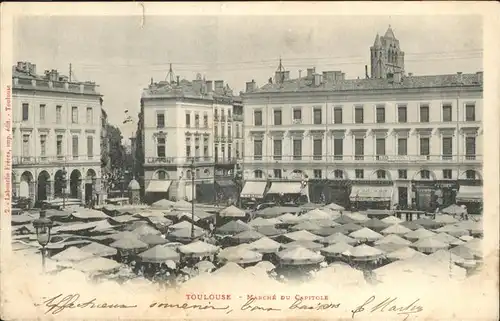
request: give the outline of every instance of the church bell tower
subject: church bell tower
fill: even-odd
[[[385,79],[390,78],[397,72],[401,73],[401,75],[404,75],[404,53],[400,48],[399,41],[395,36],[390,25],[384,36],[380,36],[377,34],[373,45],[370,49],[371,59],[371,78],[379,78]]]

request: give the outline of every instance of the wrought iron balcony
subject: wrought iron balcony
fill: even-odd
[[[84,162],[96,162],[101,157],[98,155],[58,155],[54,156],[50,155],[51,156],[14,156],[12,159],[12,165],[25,165],[48,164],[57,164],[77,162],[79,163]]]
[[[146,157],[145,161],[145,165],[166,164],[180,165],[189,164],[194,161],[195,164],[213,163],[215,158],[208,156],[189,156],[187,157]]]

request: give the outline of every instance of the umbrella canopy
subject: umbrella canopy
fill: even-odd
[[[164,245],[157,245],[152,248],[145,251],[139,254],[139,256],[143,262],[156,263],[162,263],[168,260],[172,260],[172,261],[176,262],[180,260],[180,255],[174,250],[170,247],[166,246]]]
[[[249,222],[248,225],[252,227],[271,226],[273,226],[281,223],[281,221],[277,219],[273,218],[269,219],[261,218],[263,217],[259,217]]]
[[[374,243],[377,245],[390,243],[394,244],[409,245],[411,244],[411,242],[399,236],[394,234],[390,234],[381,239],[378,240]]]
[[[424,227],[418,224],[414,222],[416,221],[406,221],[402,223],[399,224],[411,230],[415,230],[423,228]]]
[[[137,238],[122,238],[110,244],[110,246],[116,248],[124,250],[137,250],[144,249],[148,248],[148,244],[141,241]]]
[[[256,231],[257,231],[263,235],[265,236],[272,237],[278,236],[283,234],[286,233],[286,230],[278,229],[276,227],[272,226],[263,226],[259,227],[255,227]]]
[[[290,213],[286,213],[282,215],[277,217],[277,219],[281,222],[285,224],[293,224],[297,223],[301,221],[301,218],[298,216]]]
[[[446,225],[436,230],[436,232],[441,233],[446,233],[452,236],[457,237],[465,236],[469,235],[469,231],[465,228],[463,226],[455,225]]]
[[[469,249],[473,254],[479,258],[482,257],[482,240],[480,239],[474,239],[470,241],[469,241],[462,245]]]
[[[465,242],[466,242],[470,241],[474,239],[474,237],[469,235],[465,235],[460,237],[459,238],[459,239]]]
[[[256,251],[260,253],[273,253],[278,252],[278,251],[281,246],[281,244],[267,237],[262,237],[262,238],[249,244],[249,249],[252,250]]]
[[[214,275],[236,275],[241,274],[245,272],[245,269],[238,265],[237,263],[233,262],[227,262],[226,264],[212,273]]]
[[[247,231],[252,229],[249,225],[239,220],[235,221],[231,221],[216,229],[216,233],[219,234],[236,234],[245,231]]]
[[[424,228],[430,229],[437,228],[441,226],[441,224],[436,222],[433,220],[426,218],[421,218],[416,220],[415,219],[414,223],[419,225],[423,227]]]
[[[354,247],[354,249],[350,251],[346,251],[345,253],[351,256],[354,260],[361,261],[369,261],[379,259],[383,257],[385,253],[380,250],[370,246],[363,244],[358,246]]]
[[[360,223],[360,225],[375,231],[381,231],[390,226],[390,224],[385,223],[380,220],[374,218]]]
[[[453,217],[454,216],[443,214],[445,215],[437,215],[434,221],[439,224],[453,224],[458,222],[458,220]]]
[[[332,210],[339,211],[344,210],[345,208],[339,205],[332,202],[332,203],[325,205],[324,207]]]
[[[425,254],[423,254],[407,246],[387,254],[386,255],[387,258],[393,260],[403,260],[410,259],[416,256],[425,256]]]
[[[255,214],[258,216],[269,217],[277,217],[285,213],[297,213],[301,211],[301,209],[297,207],[291,207],[277,206],[275,207],[269,207],[259,211]]]
[[[483,222],[479,221],[480,222],[470,221],[466,220],[468,221],[461,221],[455,225],[468,231],[473,235],[480,234],[484,233],[483,232]]]
[[[72,267],[75,269],[83,272],[90,273],[107,272],[111,272],[116,270],[122,267],[123,265],[113,260],[100,257],[92,257],[79,262]]]
[[[460,245],[464,243],[464,242],[455,237],[443,232],[441,232],[431,237],[433,238],[444,243],[452,245]]]
[[[416,241],[416,240],[428,238],[435,235],[435,233],[427,230],[423,228],[420,228],[420,229],[406,233],[404,236],[407,239],[411,241]]]
[[[167,237],[173,240],[183,241],[187,241],[198,238],[202,236],[206,233],[206,231],[200,228],[194,228],[193,238],[192,235],[192,228],[177,229],[168,234]]]
[[[313,220],[328,219],[332,219],[332,216],[329,214],[319,209],[314,209],[300,216],[301,219],[304,220]]]
[[[428,238],[420,239],[410,246],[415,248],[419,251],[425,253],[432,253],[442,249],[448,249],[449,245],[445,243],[439,241],[431,237],[426,237]]]
[[[118,215],[120,216],[111,217],[107,220],[117,223],[126,223],[139,220],[139,218],[132,215]]]
[[[477,256],[473,254],[473,252],[468,248],[464,245],[462,245],[453,248],[449,250],[450,253],[455,255],[465,260],[474,260]]]
[[[367,215],[359,213],[360,212],[353,212],[351,213],[346,213],[345,215],[350,218],[356,222],[361,224],[362,223],[370,220]]]
[[[322,227],[314,223],[307,221],[300,223],[292,227],[292,230],[297,231],[304,230],[313,232],[314,231],[320,230]]]
[[[113,234],[111,234],[110,237],[111,238],[115,240],[119,240],[125,238],[133,238],[137,239],[139,236],[136,234],[132,232],[128,231],[123,231]],[[93,238],[97,239],[97,237],[95,237]]]
[[[343,225],[340,227],[347,233],[349,233],[360,230],[364,227],[361,226],[351,222]]]
[[[396,251],[402,248],[406,247],[408,246],[403,244],[389,243],[381,243],[383,244],[379,244],[375,245],[375,248],[380,250],[386,253],[388,253]]]
[[[233,236],[232,238],[240,243],[245,243],[252,242],[261,238],[265,236],[264,235],[256,231],[252,230],[248,230],[237,234],[238,235]]]
[[[97,210],[85,208],[80,207],[70,215],[74,217],[75,218],[84,220],[91,219],[107,219],[110,217],[109,216],[102,212]]]
[[[349,234],[349,236],[359,241],[363,241],[370,242],[383,238],[384,237],[380,234],[370,229],[365,227]]]
[[[149,235],[159,235],[162,233],[150,225],[145,224],[143,225],[138,227],[131,232],[134,233],[138,235],[139,237]]]
[[[169,225],[169,229],[174,230],[184,229],[188,228],[190,229],[193,224],[193,223],[186,221],[183,221],[179,222],[170,226]],[[199,227],[195,225],[195,229],[199,228]]]
[[[286,249],[286,248],[301,247],[314,251],[318,250],[324,247],[322,246],[324,245],[315,242],[313,241],[293,241],[295,242],[288,243],[283,245],[282,247]]]
[[[94,254],[91,253],[86,251],[82,251],[82,250],[76,247],[72,246],[50,258],[53,260],[58,261],[75,262],[82,261],[89,258],[94,257]]]
[[[180,200],[176,202],[175,203],[173,207],[176,209],[180,210],[191,209],[192,207],[192,203],[188,202],[184,200]]]
[[[391,215],[381,220],[383,222],[390,225],[395,224],[399,224],[403,222],[404,221],[396,217]]]
[[[212,262],[208,261],[201,261],[197,263],[196,262],[195,266],[199,271],[204,272],[210,272],[216,268],[214,264]]]
[[[336,221],[334,222],[338,223],[342,225],[350,223],[354,223],[356,221],[352,219],[345,215],[344,215],[340,217],[334,220]]]
[[[440,211],[447,214],[456,215],[458,215],[464,213],[465,213],[465,209],[464,209],[460,206],[456,204],[453,204],[449,206]]]
[[[359,242],[355,239],[338,232],[319,240],[321,241],[319,242],[326,244],[345,243],[351,245],[358,243]]]
[[[94,232],[106,232],[114,229],[116,227],[110,224],[109,224],[108,220],[102,220],[98,222],[92,230]]]
[[[149,246],[153,246],[157,245],[164,244],[168,243],[168,241],[160,235],[156,234],[147,234],[149,235],[140,236],[139,239],[140,240],[145,243],[149,245]]]
[[[38,218],[34,215],[31,215],[27,213],[22,213],[24,214],[16,215],[12,215],[11,217],[11,221],[13,225],[18,224],[23,224],[30,223],[36,219]]]
[[[305,248],[301,247],[292,247],[282,251],[277,254],[279,259],[282,264],[287,265],[295,265],[316,264],[321,262],[325,259],[323,256]]]
[[[300,230],[302,231],[297,231],[285,234],[284,236],[289,239],[293,241],[316,241],[321,239],[321,237],[304,230]]]
[[[348,234],[348,231],[341,226],[336,226],[334,227],[324,227],[319,230],[315,231],[314,230],[314,234],[319,235],[324,237],[329,236],[333,234],[339,233],[344,234]]]
[[[261,261],[255,265],[256,268],[260,268],[265,270],[267,272],[274,270],[275,268],[274,264],[268,261]]]
[[[93,255],[102,257],[113,256],[117,254],[117,249],[100,244],[100,243],[93,242],[81,248],[80,249],[80,250],[93,254]]]
[[[156,202],[155,202],[150,206],[154,208],[169,209],[174,207],[176,203],[172,201],[165,199],[163,199]]]
[[[447,250],[439,250],[435,252],[429,255],[429,256],[442,262],[452,262],[456,264],[459,264],[464,263],[465,259]]]
[[[236,263],[243,264],[258,262],[262,260],[262,254],[258,253],[259,252],[252,251],[244,247],[233,247],[231,248],[227,248],[219,253],[218,257],[223,259],[227,261]]]
[[[244,218],[246,217],[246,213],[244,210],[240,209],[233,205],[232,205],[228,207],[219,212],[220,217],[235,217]]]
[[[310,222],[319,226],[322,228],[327,227],[334,227],[339,226],[341,225],[332,220],[334,219],[320,219],[318,220],[311,220]]]
[[[339,242],[331,245],[322,249],[321,248],[321,253],[326,256],[337,256],[345,252],[349,252],[350,253],[354,248],[354,247],[348,244],[343,242]]]
[[[216,253],[219,249],[219,247],[202,241],[197,241],[192,243],[178,247],[178,251],[182,253],[183,254],[197,256],[199,257],[211,255]]]

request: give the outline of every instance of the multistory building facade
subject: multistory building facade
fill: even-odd
[[[144,184],[146,201],[150,202],[163,198],[175,200],[183,199],[192,200],[194,195],[195,200],[205,202],[215,202],[220,195],[225,186],[233,186],[232,178],[235,162],[232,144],[233,133],[232,126],[232,91],[221,81],[206,81],[199,76],[192,81],[173,79],[152,84],[143,91],[141,102],[142,118],[141,141],[138,146],[142,146],[144,155]],[[194,186],[191,182],[194,174]]]
[[[291,80],[287,71],[279,71],[273,80],[258,89],[254,81],[247,83],[246,91],[243,95],[245,152],[244,175],[248,189],[242,194],[258,196],[271,192],[275,184],[283,194],[300,190],[299,181],[308,185],[300,191],[315,202],[335,202],[345,206],[361,208],[388,208],[395,204],[427,210],[457,202],[478,203],[481,198],[482,173],[483,113],[483,73],[418,76],[404,74],[403,53],[399,51],[399,44],[390,28],[384,37],[389,37],[396,46],[389,45],[383,50],[394,51],[394,64],[379,71],[380,61],[372,60],[372,76],[365,79],[345,79],[345,75],[338,71],[316,73],[314,68],[308,68],[306,76]],[[388,44],[377,35],[375,44]],[[388,52],[382,51],[382,57]]]
[[[237,162],[241,162],[243,160],[244,152],[244,145],[243,132],[244,134],[243,125],[244,125],[243,118],[243,105],[241,97],[237,96],[239,97],[234,97],[233,102],[233,112],[232,116],[233,128],[233,136],[234,156]]]
[[[100,139],[101,135],[101,110],[102,98],[95,83],[91,82],[72,82],[68,77],[60,75],[56,70],[46,70],[43,76],[36,73],[36,65],[29,62],[18,62],[12,71],[13,93],[13,166],[12,172],[13,194],[18,197],[30,198],[33,202],[44,201],[52,201],[64,197],[81,201],[90,200],[94,194],[98,199],[100,189],[101,167]]]

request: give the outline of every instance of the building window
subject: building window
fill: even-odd
[[[93,124],[93,108],[91,107],[87,107],[86,110],[86,123],[89,124]]]
[[[406,123],[407,121],[407,106],[405,105],[400,105],[402,106],[398,106],[398,122],[401,123]]]
[[[342,170],[335,170],[334,173],[334,178],[337,179],[343,179],[344,177],[344,175],[342,174],[344,174]]]
[[[88,136],[87,139],[87,155],[89,159],[92,159],[93,157],[93,138],[92,136]]]
[[[282,114],[281,110],[274,110],[274,125],[282,125]]]
[[[164,138],[159,137],[158,139],[157,137],[157,157],[161,157],[160,158],[166,157],[166,139]]]
[[[56,140],[56,153],[59,159],[61,155],[62,157],[63,155],[62,147],[63,141],[63,136],[61,135],[57,135]]]
[[[158,171],[157,176],[159,180],[164,180],[166,179],[166,175],[165,171]]]
[[[157,128],[165,128],[165,115],[162,113],[158,113],[156,118],[157,122]]]
[[[386,179],[386,171],[384,170],[377,170],[376,175],[377,175],[377,179]]]
[[[442,113],[443,113],[442,117],[442,121],[445,122],[451,122],[452,120],[452,105],[450,104],[443,104],[442,109]]]
[[[430,179],[430,171],[426,170],[422,170],[421,172],[420,170],[420,175],[421,179]]]
[[[320,169],[314,169],[313,172],[314,178],[317,179],[321,179],[322,177],[322,170]]]
[[[273,159],[276,160],[281,160],[282,158],[282,140],[280,139],[275,139],[277,140],[273,140]]]
[[[200,118],[199,120],[199,114],[197,113],[195,113],[195,127],[198,128],[199,128],[200,123],[199,125]]]
[[[44,156],[46,156],[46,142],[47,136],[45,135],[40,135],[40,157],[41,155],[44,159]]]
[[[228,150],[227,159],[230,160],[231,160],[232,154],[232,149],[231,144],[228,144]]]
[[[383,106],[377,106],[376,109],[376,122],[379,123],[385,123],[385,107]]]
[[[407,155],[407,138],[398,138],[398,155],[403,156]]]
[[[427,105],[421,105],[420,108],[420,122],[423,123],[428,123],[429,121],[429,106]]]
[[[356,179],[363,179],[364,177],[364,170],[362,169],[355,169],[355,175]]]
[[[189,145],[185,147],[186,152],[186,156],[187,158],[191,157],[191,146]]]
[[[302,112],[301,108],[294,108],[293,111],[293,123],[296,124],[301,123],[302,121]]]
[[[314,139],[313,142],[313,159],[316,160],[321,160],[322,158],[322,139]]]
[[[215,124],[214,127],[214,133],[215,137],[219,137],[219,128],[217,124]]]
[[[275,169],[273,170],[274,174],[274,178],[276,178],[281,179],[282,177],[282,170],[280,169]]]
[[[337,124],[342,124],[343,120],[342,117],[342,107],[335,107],[334,110],[334,123]]]
[[[232,132],[231,127],[232,126],[228,125],[227,130],[227,134],[228,138],[231,138],[232,136]]]
[[[208,128],[208,115],[205,113],[203,116],[204,127],[207,128]]]
[[[355,107],[355,123],[356,123],[360,124],[364,122],[364,111],[362,106],[357,106],[359,107]]]
[[[57,107],[56,105],[56,122],[57,124],[61,124],[62,122],[62,106],[58,105]]]
[[[379,157],[377,156],[381,156],[385,155],[385,138],[377,138],[376,141],[376,150],[377,160]]]
[[[398,175],[399,179],[407,179],[407,170],[398,170]]]
[[[453,146],[452,137],[443,137],[442,140],[442,159],[445,160],[450,160],[452,159],[453,151]]]
[[[29,118],[29,104],[25,103],[23,103],[22,106],[22,121],[27,121]]]
[[[470,104],[466,104],[466,121],[475,121],[475,104],[469,103]]]
[[[363,160],[364,158],[364,139],[362,138],[356,138],[355,141],[355,159],[358,160]]]
[[[254,140],[254,160],[262,160],[263,147],[263,143],[262,140]]]
[[[452,179],[452,170],[450,169],[445,169],[442,171],[443,175],[443,179]]]
[[[263,178],[263,174],[262,170],[255,170],[254,173],[255,178],[261,179]]]
[[[262,117],[262,111],[258,110],[257,110],[255,111],[254,112],[254,125],[257,126],[262,126],[263,122]]]
[[[30,155],[30,135],[26,134],[25,134],[22,136],[23,140],[23,157],[29,157]]]
[[[476,150],[476,138],[473,136],[468,136],[470,137],[466,137],[466,159],[469,160],[475,160]]]
[[[185,116],[185,123],[187,128],[190,128],[191,126],[191,115],[190,113],[186,113]]]
[[[477,179],[476,178],[476,172],[473,170],[467,170],[466,173],[466,179],[473,180]]]
[[[334,138],[334,160],[342,160],[343,158],[343,139],[341,138]]]
[[[428,156],[430,153],[430,139],[427,137],[421,137],[420,140],[420,155],[424,156]]]
[[[302,140],[300,139],[294,139],[293,142],[293,160],[301,160],[302,158]]]
[[[78,159],[79,153],[79,140],[78,136],[74,135],[73,137],[72,135],[72,155],[73,159]]]
[[[46,105],[44,104],[42,104],[38,107],[40,107],[39,113],[40,111],[39,117],[40,123],[45,123],[46,115]]]
[[[192,179],[192,174],[191,170],[186,170],[186,179]]]
[[[229,119],[233,118],[231,116],[231,110],[228,110],[228,119]]]
[[[205,160],[208,160],[209,156],[209,151],[208,146],[204,146],[203,149],[203,153]]]
[[[322,124],[322,112],[321,108],[314,108],[313,111],[313,124]]]
[[[78,122],[78,107],[74,106],[72,108],[72,122],[73,124],[77,124]]]

